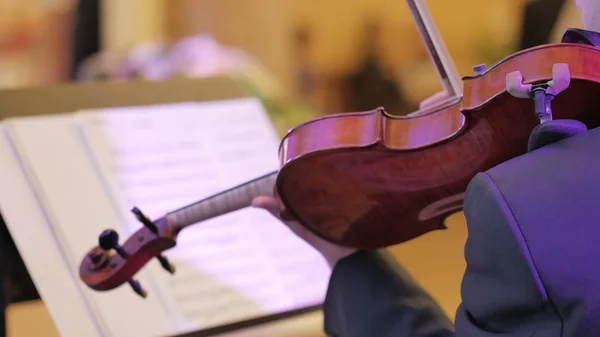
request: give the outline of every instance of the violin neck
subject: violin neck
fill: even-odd
[[[441,80],[443,88],[450,97],[458,96],[462,96],[462,83],[455,66],[439,33],[423,0],[406,0],[421,36],[424,41],[429,54]]]
[[[177,233],[185,227],[241,209],[250,206],[253,199],[259,196],[272,195],[277,177],[277,172],[273,172],[233,188],[194,203],[177,210],[170,212],[166,215],[166,223],[169,229]]]

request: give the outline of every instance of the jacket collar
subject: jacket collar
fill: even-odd
[[[563,43],[575,43],[591,45],[596,47],[600,47],[600,33],[592,31],[574,28],[570,28],[565,31],[561,41]]]

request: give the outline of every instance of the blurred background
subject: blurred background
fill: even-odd
[[[386,0],[247,0],[80,0],[0,0],[0,87],[17,87],[53,84],[73,80],[91,80],[142,77],[155,80],[173,76],[212,76],[218,73],[235,73],[272,105],[268,106],[282,132],[288,127],[315,114],[365,110],[384,105],[391,113],[404,114],[414,110],[420,100],[442,88],[405,2]],[[482,63],[490,64],[526,46],[547,41],[556,42],[566,26],[579,26],[579,17],[572,1],[542,0],[537,1],[517,0],[488,1],[466,0],[426,0],[429,9],[461,76],[472,73],[472,66]],[[276,108],[293,101],[293,108],[283,122]],[[527,21],[526,6],[536,9]],[[524,30],[525,20],[530,27],[527,35]]]
[[[0,0],[0,89],[50,85],[74,81],[119,81],[138,78],[154,81],[179,76],[195,77],[230,76],[251,89],[263,102],[280,134],[301,122],[324,114],[369,110],[383,105],[390,113],[401,115],[415,111],[420,101],[441,89],[440,82],[405,2],[386,0],[9,0]],[[484,63],[488,66],[521,49],[549,42],[559,42],[566,27],[581,27],[579,14],[570,0],[510,0],[492,1],[470,0],[425,0],[460,75],[472,75],[474,65]],[[452,318],[460,301],[460,281],[464,268],[462,253],[466,232],[463,215],[459,213],[449,220],[449,230],[428,235],[390,250],[439,301]],[[12,301],[33,298],[35,290],[27,291],[26,273],[17,266],[7,284],[19,285],[21,291],[13,292]]]

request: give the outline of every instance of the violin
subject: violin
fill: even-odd
[[[466,187],[474,175],[526,152],[529,135],[536,126],[554,118],[580,120],[589,128],[600,126],[597,98],[600,94],[600,50],[591,46],[576,44],[553,44],[531,48],[507,57],[489,68],[482,65],[474,67],[475,75],[459,78],[422,0],[406,0],[448,96],[444,101],[406,116],[394,117],[381,108],[370,111],[329,115],[304,123],[289,131],[280,144],[279,154],[281,165],[279,170],[175,211],[151,222],[137,207],[132,210],[143,226],[120,246],[116,231],[108,230],[100,235],[99,246],[91,249],[81,262],[79,274],[83,282],[94,290],[107,291],[128,282],[140,296],[146,296],[144,289],[132,278],[147,263],[155,257],[167,272],[174,273],[174,268],[161,253],[176,246],[178,234],[185,228],[196,223],[249,206],[256,196],[275,194],[290,215],[318,236],[341,245],[361,249],[381,248],[407,241],[434,230],[444,228],[444,221],[448,216],[461,210]]]
[[[277,192],[288,212],[316,234],[329,241],[358,249],[376,249],[402,243],[437,229],[445,229],[444,222],[448,216],[461,210],[466,186],[476,174],[527,152],[529,137],[535,126],[553,119],[571,119],[583,122],[588,129],[600,126],[600,49],[593,46],[573,43],[548,44],[520,51],[487,68],[484,64],[473,67],[476,75],[462,77],[462,90],[458,85],[449,57],[421,0],[406,0],[447,93],[454,94],[445,104],[404,117],[393,117],[382,108],[367,112],[329,116],[305,123],[290,131],[283,140],[280,148],[281,168],[277,181]]]

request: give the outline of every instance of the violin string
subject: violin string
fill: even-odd
[[[254,198],[261,195],[272,195],[278,171],[266,175],[243,184],[223,192],[168,213],[167,216],[167,222],[175,227],[177,231],[182,229],[187,226],[193,224],[249,206]]]

